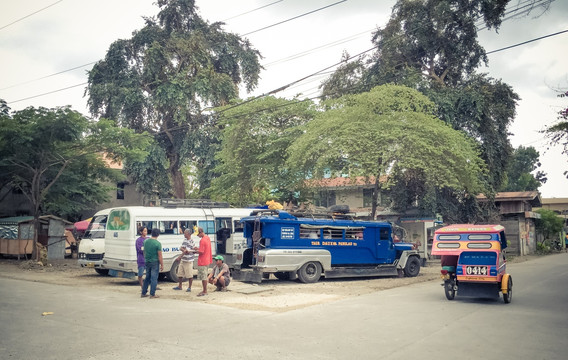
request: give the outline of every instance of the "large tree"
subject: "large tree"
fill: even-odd
[[[562,154],[568,155],[568,103],[565,108],[558,111],[557,122],[553,125],[547,128],[543,131],[550,140],[552,144],[557,145],[561,145],[563,148]],[[561,98],[568,99],[568,91],[562,91],[558,90],[558,97]],[[568,177],[568,170],[564,171],[564,176]]]
[[[361,176],[374,184],[372,207],[372,217],[375,213],[379,192],[395,184],[400,177],[393,175],[406,173],[419,174],[427,183],[440,188],[448,188],[474,195],[482,190],[481,176],[484,170],[484,164],[473,141],[460,132],[453,129],[434,116],[435,105],[423,95],[415,90],[400,86],[384,85],[374,88],[369,92],[356,95],[347,95],[339,99],[326,102],[327,111],[318,114],[314,120],[308,123],[304,134],[298,138],[290,148],[288,165],[306,176],[322,177],[325,172],[330,171],[335,174],[346,174],[353,179]],[[380,181],[387,176],[387,182]]]
[[[242,205],[253,203],[263,203],[269,199],[277,199],[281,201],[296,201],[293,175],[286,165],[287,149],[302,133],[301,125],[305,124],[315,116],[314,104],[310,101],[288,100],[271,96],[244,103],[219,113],[224,125],[222,147],[218,154],[219,164],[216,170],[221,175],[213,181],[211,192],[215,197],[228,200],[235,204]]]
[[[506,181],[500,191],[536,191],[541,185],[547,181],[546,174],[538,169],[540,167],[539,152],[533,147],[528,147],[520,146],[514,150],[512,156],[506,175]]]
[[[116,174],[109,170],[103,160],[103,154],[108,158],[116,161],[125,160],[139,160],[145,156],[145,149],[151,139],[145,134],[134,134],[132,130],[119,128],[113,121],[104,119],[93,121],[67,107],[52,109],[30,107],[12,114],[4,112],[0,113],[0,176],[2,185],[22,191],[30,203],[36,226],[33,252],[37,238],[37,218],[48,210],[53,211],[56,215],[67,216],[74,214],[106,199],[107,188],[101,185],[101,181],[116,180]]]
[[[212,155],[209,149],[218,143],[216,125],[213,118],[204,114],[205,108],[224,105],[238,96],[238,88],[242,83],[250,91],[257,85],[260,69],[259,52],[252,47],[248,41],[234,34],[223,31],[221,22],[209,24],[198,15],[194,0],[157,0],[160,11],[156,18],[146,18],[146,24],[142,29],[135,31],[130,39],[118,40],[111,45],[104,59],[98,62],[89,73],[88,91],[91,114],[117,120],[122,125],[138,132],[147,131],[153,134],[162,151],[154,151],[152,161],[167,169],[167,175],[173,186],[173,195],[179,198],[185,197],[185,187],[181,168],[188,163],[194,164],[198,169],[211,168]],[[140,169],[150,167],[138,164],[131,174],[141,174]]]

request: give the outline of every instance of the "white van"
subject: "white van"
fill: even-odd
[[[78,249],[78,264],[82,267],[94,268],[97,273],[101,275],[108,275],[108,269],[103,269],[103,259],[105,252],[105,232],[108,215],[111,209],[105,209],[98,212],[93,216],[84,236],[80,241]]]
[[[211,240],[212,254],[221,253],[227,256],[230,262],[232,257],[236,258],[236,251],[245,247],[245,241],[240,224],[240,218],[250,215],[252,209],[224,208],[199,208],[181,207],[177,208],[163,207],[125,207],[111,209],[108,218],[105,236],[105,255],[103,261],[103,267],[109,270],[109,274],[113,276],[132,278],[137,278],[137,256],[135,246],[135,240],[140,236],[136,233],[140,227],[146,227],[149,233],[155,228],[161,229],[158,239],[162,245],[162,253],[164,265],[164,273],[170,281],[177,282],[177,267],[179,263],[175,261],[180,253],[179,248],[184,240],[183,231],[188,228],[201,227]],[[197,247],[199,242],[199,237],[194,237]]]

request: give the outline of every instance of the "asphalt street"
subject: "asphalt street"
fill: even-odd
[[[281,313],[242,310],[217,305],[173,300],[140,298],[138,293],[129,294],[86,288],[0,278],[0,359],[134,359],[177,358],[242,359],[260,358],[275,359],[352,359],[356,358],[391,359],[565,359],[568,330],[568,254],[563,253],[507,266],[514,282],[512,303],[505,305],[503,301],[457,297],[452,301],[447,301],[439,281],[431,281]],[[45,311],[53,314],[42,316]]]

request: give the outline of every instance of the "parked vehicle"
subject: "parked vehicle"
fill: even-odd
[[[326,278],[392,275],[404,274],[411,277],[419,275],[421,261],[419,253],[413,249],[413,244],[393,241],[392,224],[385,222],[351,220],[341,217],[321,218],[297,217],[288,212],[280,210],[259,210],[241,220],[244,227],[244,236],[247,242],[246,247],[240,251],[237,258],[241,263],[229,263],[234,280],[258,282],[272,274],[279,279],[298,279],[305,283],[317,282],[323,274]]]
[[[93,216],[83,237],[79,242],[78,251],[78,264],[82,267],[92,268],[100,275],[108,275],[108,269],[103,268],[103,260],[105,253],[105,235],[106,225],[110,209],[106,209],[98,212]]]
[[[463,224],[447,226],[439,229],[435,232],[432,251],[432,255],[442,255],[442,266],[441,275],[445,294],[448,300],[453,300],[456,295],[469,297],[492,298],[499,298],[502,292],[504,303],[510,303],[512,299],[512,289],[513,283],[512,278],[506,271],[505,250],[507,246],[504,227],[500,225],[482,225]]]
[[[183,240],[183,233],[185,229],[193,229],[200,226],[211,239],[212,254],[216,254],[219,250],[231,260],[231,255],[245,243],[239,222],[241,218],[250,214],[251,209],[226,208],[219,208],[209,207],[205,208],[185,207],[183,201],[168,207],[131,207],[115,208],[110,211],[105,238],[105,255],[103,261],[104,268],[109,269],[109,275],[137,279],[137,259],[135,245],[135,241],[138,236],[137,232],[140,227],[146,227],[149,233],[155,228],[160,229],[160,235],[158,239],[161,243],[164,266],[163,274],[171,281],[177,282],[177,268],[180,263],[175,261],[180,253],[179,248]],[[193,238],[197,247],[200,239],[195,235]]]

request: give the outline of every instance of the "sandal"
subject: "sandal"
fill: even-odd
[[[208,294],[206,293],[201,292],[196,296],[202,297],[200,296],[205,296]]]
[[[181,290],[183,289],[178,286],[175,287],[173,287],[173,290]]]

